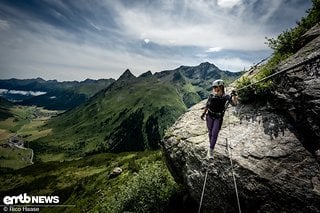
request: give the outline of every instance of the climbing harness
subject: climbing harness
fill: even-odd
[[[210,95],[207,102],[206,107],[208,108],[208,112],[210,112],[212,114],[218,114],[222,115],[222,113],[224,110],[225,105],[228,100],[229,96],[223,95],[224,96],[219,96],[211,94]]]
[[[223,114],[218,112],[214,112],[210,109],[208,109],[208,113],[210,117],[211,116],[213,118],[218,118],[222,117]]]

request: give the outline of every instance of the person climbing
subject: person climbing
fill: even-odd
[[[206,120],[209,136],[210,145],[208,154],[210,159],[213,159],[213,152],[218,136],[219,131],[220,131],[226,106],[229,102],[232,106],[236,106],[238,102],[238,99],[235,91],[233,90],[230,95],[225,94],[224,81],[220,79],[213,81],[212,85],[213,89],[211,94],[209,95],[203,114],[202,113],[201,118],[203,121],[205,117],[207,119]]]

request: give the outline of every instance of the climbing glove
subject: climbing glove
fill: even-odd
[[[232,90],[231,92],[231,96],[237,96],[237,94],[235,90]]]
[[[201,119],[204,120],[206,119],[204,119],[206,114],[207,113],[204,113],[201,115]]]

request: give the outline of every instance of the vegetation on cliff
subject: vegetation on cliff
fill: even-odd
[[[297,22],[297,26],[293,28],[286,30],[280,34],[277,38],[267,38],[267,42],[268,46],[274,50],[273,54],[269,60],[264,64],[257,68],[259,69],[257,74],[252,77],[246,75],[242,77],[237,81],[236,86],[238,89],[251,84],[260,80],[276,72],[279,64],[286,59],[295,53],[308,42],[302,38],[305,33],[315,25],[320,22],[320,0],[312,0],[313,4],[312,8],[306,11],[307,15]],[[271,91],[275,86],[274,81],[271,79],[258,83],[243,90],[239,94],[243,102],[251,101],[255,98],[263,97]]]

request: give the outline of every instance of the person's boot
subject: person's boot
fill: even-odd
[[[213,159],[214,158],[213,155],[213,149],[210,148],[208,152],[208,155],[209,159]]]

